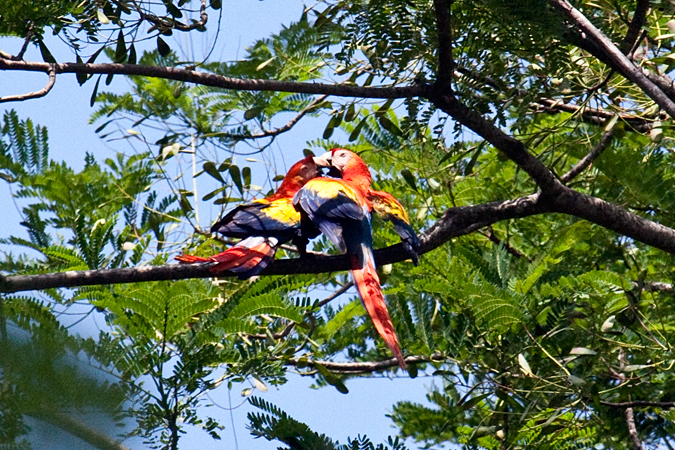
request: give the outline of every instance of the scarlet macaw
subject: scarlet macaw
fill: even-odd
[[[327,167],[331,164],[324,159],[309,155],[291,167],[276,192],[269,197],[238,206],[211,227],[211,233],[216,232],[228,237],[243,238],[239,243],[223,252],[207,258],[188,255],[182,255],[175,258],[183,263],[208,262],[215,262],[219,263],[208,269],[214,273],[221,273],[227,270],[238,273],[240,278],[244,279],[258,274],[272,261],[279,245],[293,240],[303,254],[308,239],[315,237],[318,233],[311,223],[301,223],[301,216],[292,203],[293,197],[306,182],[321,175],[321,167]]]
[[[418,245],[417,237],[407,221],[407,215],[401,215],[398,209],[405,212],[398,201],[388,194],[370,190],[371,178],[369,169],[363,160],[353,152],[343,149],[333,149],[330,155],[332,166],[341,171],[342,179],[316,178],[309,181],[295,196],[293,202],[342,252],[346,252],[349,257],[351,275],[363,304],[373,322],[376,329],[396,358],[401,369],[407,369],[382,292],[372,250],[372,235],[370,213],[376,204],[378,210],[401,220],[394,225],[405,223],[405,227],[399,226],[405,236],[412,235],[409,239],[410,248],[414,248]]]

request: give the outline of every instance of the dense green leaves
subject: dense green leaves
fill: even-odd
[[[479,228],[422,256],[419,268],[406,261],[380,271],[394,325],[405,354],[420,357],[410,374],[434,377],[426,402],[400,402],[391,413],[401,435],[428,447],[454,445],[473,449],[630,448],[625,404],[632,401],[637,438],[646,446],[671,446],[675,416],[666,406],[675,400],[673,278],[673,257],[584,221],[563,215],[545,214]],[[46,130],[10,111],[3,115],[0,144],[0,177],[14,186],[27,235],[5,237],[3,243],[28,250],[18,256],[8,254],[0,266],[8,274],[108,268],[166,263],[183,245],[203,256],[221,252],[223,244],[201,233],[188,237],[202,201],[229,208],[232,203],[259,196],[257,166],[244,164],[242,155],[262,151],[265,163],[279,156],[268,146],[303,113],[322,119],[307,145],[316,152],[345,145],[360,153],[372,169],[375,188],[393,193],[406,206],[415,230],[428,229],[451,208],[520,198],[539,190],[530,177],[491,145],[452,122],[424,98],[373,100],[274,92],[238,92],[159,78],[130,77],[129,93],[99,92],[99,76],[91,97],[98,107],[93,117],[103,138],[139,142],[153,151],[103,160],[89,154],[80,171],[49,159]],[[251,281],[184,281],[117,287],[101,286],[46,293],[47,298],[10,296],[3,298],[2,319],[28,333],[37,346],[28,350],[1,329],[2,340],[12,348],[1,361],[12,390],[1,391],[0,443],[19,443],[27,430],[21,416],[30,413],[33,392],[21,378],[34,367],[12,355],[22,352],[46,353],[51,364],[67,351],[85,354],[119,380],[112,386],[81,378],[110,402],[80,401],[79,405],[100,407],[116,417],[123,408],[137,419],[135,431],[154,445],[175,448],[181,432],[194,424],[219,439],[224,419],[204,415],[204,394],[252,380],[244,392],[285,383],[288,367],[346,394],[353,375],[330,370],[330,361],[365,362],[385,360],[389,354],[355,296],[318,306],[320,294],[346,282],[344,274],[310,276],[264,277]],[[666,226],[675,226],[673,128],[654,102],[608,63],[588,39],[544,1],[463,0],[450,2],[452,47],[452,92],[462,105],[483,116],[514,137],[569,186]],[[54,58],[40,36],[50,26],[78,51],[104,30],[109,59],[132,64],[191,68],[233,78],[306,82],[331,79],[357,86],[429,84],[438,78],[438,22],[432,2],[388,0],[319,2],[275,35],[252,43],[238,62],[182,61],[166,37],[182,29],[204,27],[187,19],[189,2],[165,0],[155,9],[139,1],[143,18],[124,1],[79,4],[48,2],[30,10],[21,1],[2,14],[0,32],[25,37],[32,22],[44,60]],[[673,5],[655,1],[643,19],[632,1],[574,3],[652,78],[673,71]],[[249,414],[252,435],[278,441],[290,448],[403,448],[398,439],[377,447],[364,437],[342,446],[259,398],[250,402],[263,412]],[[56,320],[57,310],[81,302],[97,307],[109,326],[96,341],[73,338]],[[373,219],[375,248],[400,241],[389,224]],[[592,164],[574,178],[563,176],[603,141]],[[150,48],[142,46],[136,31],[143,20],[149,20]],[[64,375],[56,369],[39,378],[47,386]],[[325,239],[319,239],[312,250],[335,252]],[[209,11],[221,9],[221,1],[211,1]],[[135,400],[132,407],[122,406],[124,397]],[[53,336],[53,346],[38,347]]]

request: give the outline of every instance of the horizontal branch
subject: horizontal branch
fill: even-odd
[[[199,263],[195,264],[174,264],[159,266],[147,266],[128,268],[76,271],[61,272],[44,274],[7,276],[0,278],[0,292],[7,293],[55,288],[69,288],[82,286],[199,278],[211,278],[215,275],[208,270],[216,263]],[[547,206],[539,200],[539,193],[520,199],[454,208],[447,211],[436,224],[429,229],[421,238],[421,254],[429,252],[455,237],[471,233],[477,229],[502,220],[533,215],[548,211]],[[349,270],[348,258],[344,255],[334,256],[310,255],[301,258],[275,260],[261,275],[278,275],[320,273]],[[400,243],[386,248],[375,250],[374,254],[378,265],[392,264],[409,259],[409,255]],[[217,276],[222,278],[236,275],[226,272]]]
[[[331,372],[339,374],[363,374],[381,371],[398,366],[399,365],[395,357],[380,361],[357,362],[308,361],[296,359],[292,359],[286,362],[286,365],[293,366],[301,365],[309,367],[314,367],[317,365],[321,365]],[[407,365],[431,362],[441,362],[446,360],[446,357],[439,353],[435,353],[430,356],[409,356],[405,358]]]
[[[562,192],[555,197],[537,193],[516,199],[448,209],[421,237],[420,255],[432,251],[453,238],[471,233],[479,229],[501,221],[554,212],[563,213],[584,219],[669,253],[675,254],[675,230],[643,218],[603,200],[580,193],[563,186]],[[73,271],[33,275],[0,276],[0,292],[7,293],[54,288],[69,288],[81,286],[215,277],[208,269],[216,263],[198,263],[97,270]],[[261,275],[315,274],[349,270],[348,260],[345,255],[334,256],[310,255],[301,258],[275,260]],[[400,243],[386,248],[374,250],[377,265],[393,264],[409,259],[409,255]],[[235,275],[226,272],[217,276],[223,278]]]
[[[50,70],[48,73],[49,77],[47,84],[41,89],[37,91],[31,92],[24,94],[12,95],[8,96],[0,97],[0,103],[20,101],[43,97],[49,93],[55,84],[56,74],[54,70]]]
[[[663,402],[641,401],[615,402],[601,401],[599,403],[606,406],[622,408],[645,407],[656,407],[660,408],[667,409],[675,407],[675,402]]]
[[[400,87],[366,87],[344,84],[333,84],[271,80],[231,78],[211,73],[168,67],[116,64],[60,63],[54,64],[38,62],[16,61],[0,58],[0,70],[15,71],[49,72],[53,68],[57,74],[68,73],[91,74],[115,74],[133,76],[142,76],[167,79],[186,82],[190,82],[202,85],[244,91],[265,91],[288,92],[345,97],[376,98],[385,99],[414,97],[423,95],[429,88],[422,84]]]

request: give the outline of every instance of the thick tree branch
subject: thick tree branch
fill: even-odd
[[[0,57],[0,70],[43,72],[48,73],[53,69],[56,74],[69,73],[94,74],[114,74],[134,76],[142,76],[167,79],[186,82],[191,82],[202,85],[244,91],[268,91],[291,92],[321,95],[331,95],[341,97],[381,98],[385,99],[424,96],[429,87],[422,84],[418,84],[402,87],[366,87],[344,84],[307,83],[301,82],[252,79],[241,79],[226,77],[210,73],[167,67],[120,64],[59,63],[53,64],[39,62],[11,61]]]
[[[438,34],[438,67],[437,80],[435,86],[444,95],[451,94],[452,90],[452,78],[454,63],[452,53],[452,32],[450,16],[450,8],[453,0],[434,0],[434,4],[436,19],[436,26]]]
[[[575,8],[566,0],[550,0],[551,4],[565,15],[571,23],[584,33],[591,39],[599,49],[606,54],[608,59],[616,66],[623,75],[638,86],[665,111],[672,117],[675,118],[675,103],[656,85],[625,55],[621,51],[614,43],[591,23],[580,11]]]
[[[198,278],[210,278],[214,276],[208,269],[215,263],[202,263],[198,264],[180,264],[114,269],[75,271],[33,275],[19,275],[0,278],[0,292],[9,293],[22,291],[66,287]],[[450,209],[421,238],[421,253],[429,252],[454,237],[464,235],[501,220],[529,216],[547,211],[547,206],[539,200],[541,195],[535,194],[518,199]],[[276,260],[261,274],[266,275],[282,275],[304,273],[322,273],[349,270],[347,256],[315,256],[311,255],[303,258]],[[409,259],[409,255],[400,243],[396,245],[375,251],[376,263],[380,265],[396,263]],[[229,277],[235,274],[224,273],[217,277]]]
[[[24,94],[0,97],[0,103],[18,101],[22,101],[30,99],[42,97],[48,94],[51,90],[55,83],[56,73],[53,69],[48,72],[49,78],[47,84],[41,89],[37,91]]]
[[[669,253],[675,254],[675,230],[655,222],[650,221],[598,198],[583,194],[566,187],[563,192],[555,198],[552,208],[556,212],[572,215],[584,219],[613,231]]]
[[[563,213],[581,218],[675,255],[675,230],[640,217],[606,201],[580,193],[563,186],[561,191],[555,197],[538,193],[512,200],[452,208],[446,211],[440,219],[421,236],[420,254],[427,253],[456,237],[471,233],[479,229],[500,221],[553,212]],[[209,270],[213,263],[198,264],[182,264],[128,268],[63,272],[46,274],[7,276],[0,278],[0,292],[8,293],[56,288],[196,278],[210,278],[214,276]],[[276,260],[261,275],[281,275],[305,273],[323,273],[349,270],[348,261],[345,255],[335,256],[308,256],[303,258]],[[402,243],[374,251],[377,264],[382,265],[396,263],[409,259],[409,255],[403,248]],[[235,275],[226,273],[217,276],[226,277]]]

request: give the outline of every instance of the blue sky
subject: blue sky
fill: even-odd
[[[255,394],[279,406],[297,420],[307,423],[312,429],[345,443],[347,437],[365,433],[375,443],[383,442],[389,434],[395,434],[391,420],[385,417],[396,400],[422,401],[432,378],[422,376],[414,380],[405,377],[390,379],[379,377],[347,381],[348,395],[339,394],[334,388],[310,389],[312,380],[289,373],[289,382],[279,389],[271,388],[268,392]],[[93,152],[100,161],[118,151],[129,152],[130,148],[123,140],[107,143],[98,138],[88,120],[93,110],[88,106],[93,84],[78,85],[73,74],[57,77],[55,87],[46,97],[23,102],[2,104],[2,110],[16,109],[21,118],[32,118],[35,123],[49,127],[50,151],[52,159],[63,159],[76,168],[82,167],[85,151]],[[303,9],[302,3],[294,0],[244,0],[237,2],[224,2],[220,35],[212,56],[216,60],[233,60],[243,55],[245,47],[255,40],[280,30],[281,25],[298,19]],[[234,449],[236,440],[238,450],[278,448],[278,443],[253,439],[245,428],[247,412],[254,409],[245,403],[231,412],[221,408],[230,408],[227,387],[222,386],[210,394],[215,406],[208,410],[209,415],[220,418],[225,427],[222,444],[215,442],[203,432],[193,430],[181,440],[181,448],[185,450],[220,447]],[[300,125],[277,140],[276,149],[284,154],[283,164],[287,167],[300,157],[306,141],[317,138],[325,125],[316,123]],[[39,90],[47,80],[45,74],[1,73],[0,96]],[[59,445],[66,437],[33,421],[35,432],[33,439],[35,448],[93,448],[82,442]],[[2,236],[24,233],[19,224],[20,216],[11,200],[8,185],[0,184],[0,202],[6,218]],[[207,48],[213,36],[213,32],[202,34],[194,33],[189,37],[203,41],[192,43],[197,56]],[[0,49],[15,54],[23,43],[17,39],[0,38]],[[82,334],[95,333],[103,321],[85,324],[76,330]],[[169,42],[173,48],[186,47],[185,36],[176,32]],[[234,407],[242,403],[241,385],[231,391],[231,402]],[[127,82],[121,77],[116,77],[109,90],[124,90]],[[56,51],[55,44],[51,50],[59,61],[73,60],[67,53]],[[38,50],[31,48],[26,56],[26,60],[41,60]],[[132,448],[144,448],[140,440],[133,439],[124,443]],[[215,210],[203,215],[201,226],[207,227]],[[210,18],[209,25],[214,28],[217,18]],[[414,449],[414,442],[407,442]]]

